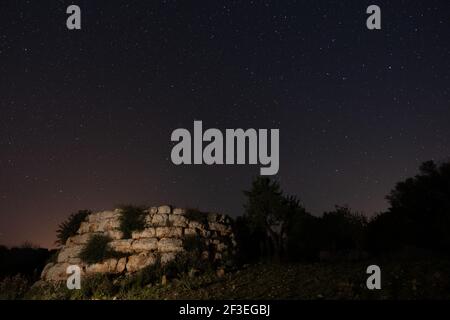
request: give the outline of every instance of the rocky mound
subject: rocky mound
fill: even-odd
[[[66,269],[70,265],[79,265],[83,274],[107,273],[120,274],[133,273],[143,268],[159,262],[163,265],[175,259],[177,255],[191,249],[185,245],[188,239],[194,239],[202,243],[201,259],[207,259],[219,264],[234,254],[236,244],[231,226],[231,219],[226,215],[202,212],[178,208],[166,206],[152,207],[144,211],[145,217],[145,227],[139,231],[133,231],[130,238],[124,238],[121,229],[121,209],[92,213],[82,222],[76,235],[70,237],[58,253],[55,262],[47,264],[42,273],[41,278],[46,281],[62,281],[67,279]],[[111,239],[107,246],[112,250],[121,256],[106,259],[100,262],[91,264],[86,263],[80,259],[80,253],[94,235],[103,235]]]

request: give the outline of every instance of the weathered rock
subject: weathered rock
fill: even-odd
[[[86,267],[86,273],[117,273],[118,271],[117,269],[118,261],[117,259],[111,258],[99,263],[92,264]]]
[[[156,237],[161,238],[181,238],[183,234],[183,229],[180,227],[157,227],[156,230]]]
[[[121,273],[125,271],[127,262],[127,258],[125,257],[119,259],[117,264],[116,271],[119,273]]]
[[[178,215],[184,215],[186,213],[186,209],[180,208],[177,208],[173,209],[173,214]]]
[[[160,261],[162,265],[167,264],[169,262],[173,261],[176,257],[176,253],[174,252],[166,252],[161,254]]]
[[[229,247],[225,244],[223,243],[220,243],[216,244],[216,249],[218,252],[222,252],[227,250],[228,248]]]
[[[132,245],[132,249],[135,251],[148,251],[157,250],[158,248],[158,240],[155,238],[144,238],[142,239],[138,239],[134,241]]]
[[[166,226],[168,221],[168,214],[162,213],[158,213],[154,215],[153,215],[151,224],[152,223],[154,227],[162,226]]]
[[[76,245],[72,246],[66,246],[60,250],[60,251],[57,258],[57,262],[59,263],[68,262],[69,259],[77,258],[84,247],[83,245]]]
[[[41,273],[41,279],[46,279],[47,275],[49,270],[54,267],[55,263],[48,263],[44,268]]]
[[[56,263],[58,264],[54,264],[50,267],[45,270],[44,280],[51,281],[63,281],[67,280],[68,274],[66,273],[67,269],[67,267],[71,264],[67,263]]]
[[[123,233],[121,231],[117,230],[111,230],[104,233],[104,234],[109,237],[113,240],[119,240],[123,238]]]
[[[158,259],[164,264],[176,258],[178,254],[187,250],[191,250],[185,241],[187,236],[195,236],[207,246],[214,245],[214,250],[202,252],[202,259],[223,259],[221,253],[233,254],[236,244],[231,227],[230,218],[221,214],[196,212],[188,215],[185,209],[166,206],[148,208],[145,213],[145,221],[146,225],[144,230],[132,232],[131,239],[123,239],[123,234],[120,230],[120,210],[96,212],[90,215],[81,224],[77,234],[69,238],[64,246],[57,255],[56,263],[51,263],[44,267],[41,278],[46,281],[62,281],[67,279],[66,268],[72,264],[79,265],[87,273],[131,273],[153,263]],[[126,256],[120,258],[108,259],[100,263],[87,265],[79,259],[79,254],[93,235],[107,235],[111,240],[107,247]],[[185,249],[183,243],[187,245]]]
[[[152,214],[156,214],[158,211],[158,207],[152,207],[149,209],[149,213]]]
[[[226,225],[220,223],[214,222],[209,222],[209,229],[214,231],[218,231],[222,233],[223,234],[228,233],[226,232],[231,232],[231,229]]]
[[[186,217],[182,215],[176,214],[178,215],[173,214],[171,215],[169,215],[169,224],[170,224],[175,227],[182,227],[184,228],[188,226],[188,222]]]
[[[147,266],[155,264],[156,260],[156,256],[154,254],[150,253],[139,253],[141,254],[129,256],[126,266],[126,270],[129,272],[135,272]]]
[[[120,215],[120,212],[116,211],[103,211],[101,212],[93,213],[88,216],[88,221],[91,222],[95,222],[102,221],[110,219],[118,219]]]
[[[201,236],[205,238],[207,238],[211,237],[211,231],[203,229],[200,229],[199,231]]]
[[[86,234],[76,235],[68,238],[66,242],[66,246],[83,245],[87,243],[92,235],[93,234],[84,233]]]
[[[204,228],[204,224],[201,223],[197,221],[193,220],[191,221],[190,221],[188,225],[190,227],[188,228],[192,228],[203,229]]]
[[[120,240],[115,240],[111,241],[108,245],[111,249],[117,252],[124,253],[129,253],[133,251],[132,246],[133,240],[131,239],[124,239]]]
[[[166,205],[158,207],[158,213],[163,214],[170,214],[172,210],[170,206]]]
[[[196,236],[198,233],[196,229],[194,228],[185,228],[184,231],[184,235],[187,236]]]
[[[147,228],[141,231],[136,231],[132,232],[132,237],[133,239],[152,238],[156,236],[156,233],[155,228]]]
[[[182,241],[181,239],[173,238],[164,238],[158,241],[158,251],[161,252],[179,252],[184,250],[182,245]]]

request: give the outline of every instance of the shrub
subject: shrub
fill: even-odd
[[[5,277],[0,283],[0,300],[9,300],[22,299],[25,294],[29,288],[30,284],[28,279],[22,275],[18,274],[10,277]]]
[[[201,237],[194,235],[189,235],[185,237],[183,241],[183,246],[186,251],[191,252],[196,252],[200,253],[205,250],[207,249],[207,247],[204,241],[202,241]]]
[[[57,231],[57,239],[56,244],[60,245],[64,245],[69,237],[74,236],[78,230],[81,224],[90,213],[91,215],[91,211],[87,210],[81,210],[71,214],[67,219],[67,220],[59,224]]]
[[[129,276],[124,279],[121,283],[122,291],[127,291],[131,289],[138,289],[142,288],[147,285],[152,284],[158,283],[161,279],[164,274],[164,270],[160,262],[160,258],[157,258],[155,264],[147,266],[140,270],[134,275]]]
[[[79,258],[84,262],[90,264],[102,262],[104,260],[110,258],[118,258],[122,255],[108,247],[108,243],[112,240],[108,236],[100,235],[93,235],[86,244],[80,253]]]
[[[142,231],[145,227],[145,208],[141,207],[129,205],[124,205],[126,206],[121,206],[120,225],[120,230],[122,231],[124,238],[131,238],[132,231]]]
[[[81,287],[81,292],[82,298],[88,299],[92,297],[99,298],[106,298],[110,297],[115,294],[116,290],[113,283],[113,279],[109,276],[104,274],[97,274],[84,278]]]
[[[192,208],[188,208],[186,211],[185,216],[188,220],[195,221],[202,224],[207,224],[207,215],[197,209]]]

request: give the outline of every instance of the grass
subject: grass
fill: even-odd
[[[91,298],[114,299],[247,299],[342,299],[346,300],[381,299],[450,299],[450,260],[419,260],[417,261],[376,261],[345,263],[280,264],[261,264],[251,265],[233,272],[229,272],[222,277],[218,277],[213,271],[207,272],[195,277],[191,277],[186,273],[181,273],[175,278],[170,279],[167,285],[162,285],[160,280],[138,282],[128,277],[120,277],[116,279],[102,280],[107,282],[90,287],[91,292],[71,292],[68,297],[63,288],[57,293],[48,290],[43,292],[40,298],[87,299]],[[369,264],[378,264],[382,271],[382,290],[367,290],[365,283],[367,278],[366,269]],[[135,285],[124,285],[127,280]]]

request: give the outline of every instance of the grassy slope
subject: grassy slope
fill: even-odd
[[[382,290],[369,291],[365,285],[367,277],[365,271],[369,263],[324,264],[262,265],[254,265],[221,278],[213,276],[205,276],[194,278],[187,277],[164,286],[160,285],[128,292],[117,298],[140,299],[398,299],[443,298],[450,299],[450,261],[421,261],[419,262],[389,263],[380,264],[382,272]]]
[[[179,279],[174,279],[165,284],[152,285],[143,287],[132,285],[127,287],[121,286],[121,280],[116,280],[113,286],[111,279],[91,285],[95,290],[86,294],[83,290],[51,289],[41,289],[30,292],[25,298],[38,299],[194,299],[422,299],[450,299],[450,260],[423,260],[414,262],[392,262],[378,263],[382,271],[382,290],[366,290],[366,269],[370,262],[348,263],[339,263],[291,264],[287,265],[269,264],[262,264],[252,265],[237,271],[228,273],[220,278],[213,274],[207,274],[194,277],[184,276]]]

